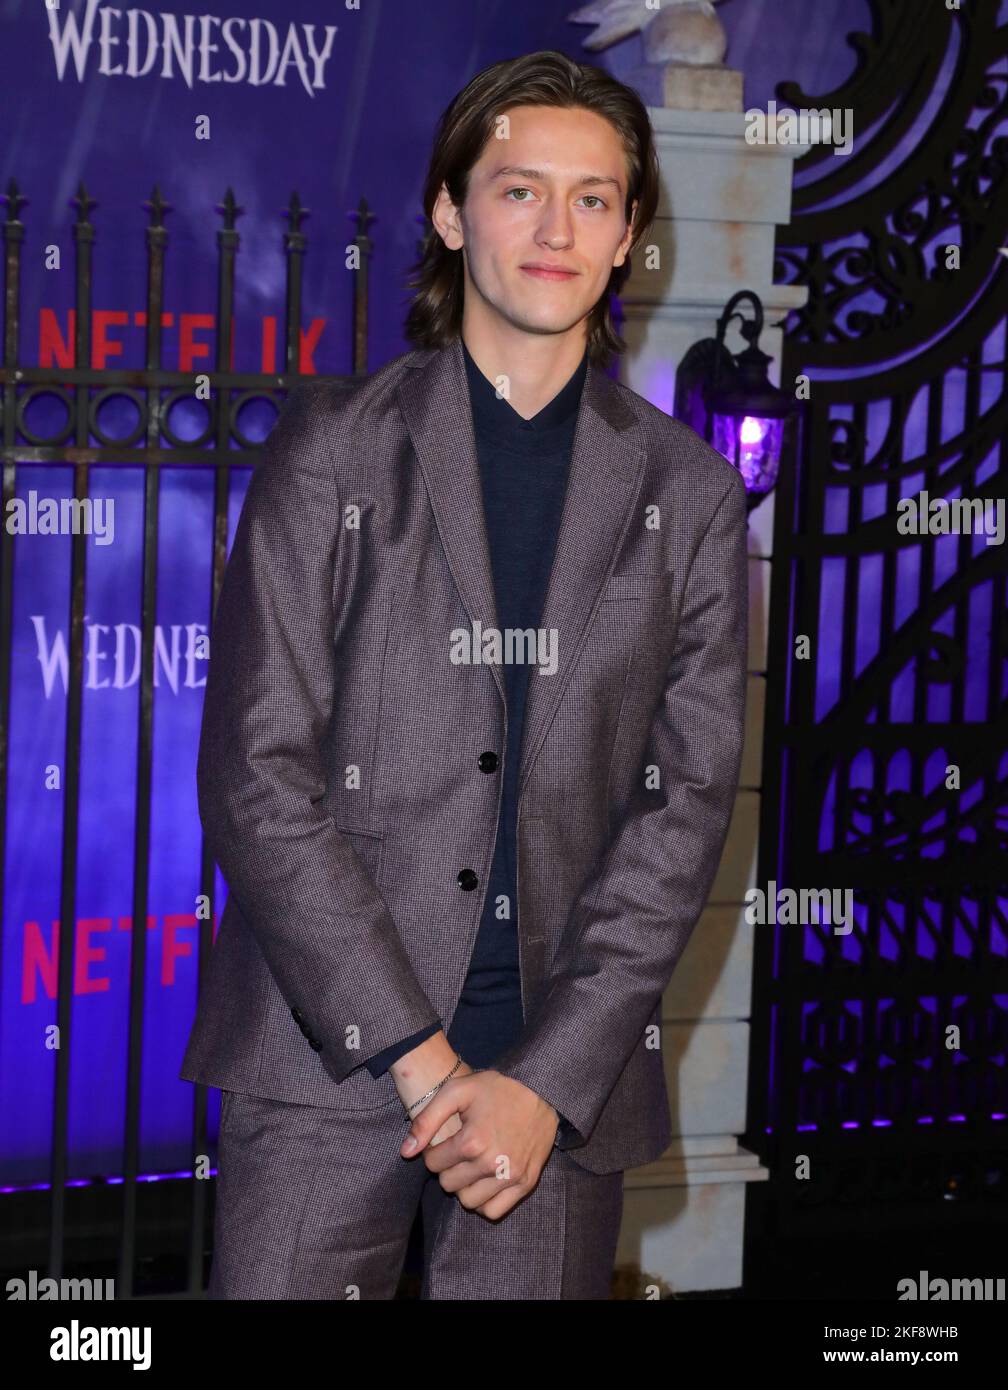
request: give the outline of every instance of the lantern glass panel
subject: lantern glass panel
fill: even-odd
[[[778,476],[782,451],[785,420],[781,418],[743,416],[715,413],[713,424],[713,446],[742,473],[747,492],[753,495],[762,495],[774,488]]]

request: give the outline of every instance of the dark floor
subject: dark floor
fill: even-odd
[[[781,1217],[768,1186],[752,1184],[747,1193],[744,1281],[742,1289],[675,1294],[670,1289],[664,1296],[686,1300],[896,1300],[898,1279],[917,1278],[922,1269],[942,1278],[1005,1278],[1006,1210],[995,1201],[983,1212],[944,1202],[914,1211],[881,1210],[875,1220],[865,1210],[808,1212]],[[190,1193],[185,1181],[140,1186],[137,1199],[136,1297],[187,1297]],[[71,1277],[116,1277],[122,1188],[98,1185],[68,1190],[66,1258],[62,1274]],[[49,1196],[45,1191],[0,1196],[0,1280],[35,1269],[41,1278],[48,1265]],[[417,1215],[398,1295],[403,1300],[418,1299],[422,1266],[421,1223]],[[625,1268],[614,1274],[614,1298],[641,1299],[644,1285],[654,1279]],[[204,1244],[203,1284],[209,1271],[209,1237]],[[209,1193],[205,1230],[212,1229],[212,1189]]]

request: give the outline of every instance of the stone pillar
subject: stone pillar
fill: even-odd
[[[710,899],[664,998],[662,1040],[675,1138],[659,1162],[627,1172],[624,1218],[616,1264],[628,1273],[635,1267],[649,1280],[679,1291],[733,1288],[741,1284],[745,1184],[769,1176],[755,1155],[740,1147],[736,1136],[745,1129],[753,934],[743,915],[744,893],[756,880],[773,495],[750,516],[750,639],[746,742],[740,787],[725,851]],[[793,161],[804,147],[747,144],[742,112],[649,108],[662,167],[662,197],[649,243],[659,249],[660,266],[647,270],[645,248],[635,250],[633,273],[622,294],[627,351],[622,360],[621,380],[672,415],[676,368],[694,341],[714,335],[716,322],[728,299],[741,288],[756,291],[765,306],[766,324],[759,346],[774,356],[777,385],[782,332],[773,325],[806,301],[805,289],[773,285],[774,228],[790,220]],[[733,326],[725,343],[733,353],[745,346]]]

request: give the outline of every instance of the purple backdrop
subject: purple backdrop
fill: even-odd
[[[301,0],[242,0],[205,30],[183,3],[116,12],[91,0],[47,11],[41,0],[5,6],[0,71],[4,101],[2,185],[15,176],[25,195],[20,362],[68,364],[74,282],[71,198],[82,178],[94,199],[94,365],[142,365],[145,286],[144,201],[156,181],[171,205],[165,303],[173,318],[164,335],[164,366],[171,370],[211,365],[218,218],[213,210],[230,184],[241,206],[235,368],[274,369],[263,349],[271,318],[282,329],[284,277],[281,213],[295,187],[309,208],[303,319],[314,343],[306,371],[348,371],[350,282],[342,250],[353,232],[346,214],[365,195],[377,216],[371,274],[371,368],[403,350],[404,283],[417,238],[420,191],[432,132],[441,108],[470,75],[493,60],[552,46],[629,76],[642,57],[638,36],[595,58],[580,47],[587,30],[564,20],[572,5],[530,0],[363,0],[360,9]],[[139,649],[142,471],[134,467],[93,469],[91,492],[115,500],[115,542],[88,541],[80,837],[70,1119],[71,1177],[118,1172],[125,1084]],[[54,1065],[45,1029],[55,1021],[55,925],[59,911],[62,794],[47,770],[63,766],[70,545],[68,537],[26,536],[15,543],[11,736],[0,1018],[0,1113],[3,1117],[1,1182],[43,1181],[47,1175]],[[192,1091],[175,1079],[194,1004],[199,838],[193,771],[206,666],[195,640],[207,630],[212,499],[209,470],[167,469],[162,476],[151,881],[142,1104],[142,1170],[174,1170],[187,1164]],[[747,70],[747,101],[765,103],[779,79],[796,78],[813,91],[830,89],[853,65],[841,35],[867,20],[865,0],[730,0],[720,8],[732,38],[731,61]],[[184,40],[188,13],[197,40],[189,81],[177,54],[163,77],[163,50],[149,73],[132,77],[123,69],[144,64],[147,28],[173,16]],[[72,495],[70,468],[19,467],[17,494]],[[253,83],[255,60],[270,74],[270,33],[280,45],[271,80]],[[248,474],[241,472],[232,491],[232,531]],[[195,138],[205,116],[210,139]]]

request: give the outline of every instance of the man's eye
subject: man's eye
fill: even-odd
[[[584,202],[585,197],[590,197],[591,201],[591,205],[588,209],[592,214],[597,208],[606,206],[606,204],[597,193],[583,193],[577,202]],[[528,193],[530,196],[532,191],[530,188],[508,188],[505,197],[510,197],[514,193]],[[528,203],[527,197],[516,197],[512,202],[521,203]]]

